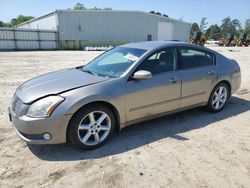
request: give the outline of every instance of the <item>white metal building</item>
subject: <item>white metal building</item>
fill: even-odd
[[[58,30],[59,47],[63,49],[64,48],[79,49],[85,46],[98,45],[116,45],[129,42],[152,40],[174,40],[187,41],[189,34],[191,24],[189,23],[174,19],[149,13],[138,11],[124,11],[102,10],[86,10],[82,11],[70,10],[57,10],[53,12],[34,19],[17,26],[17,28],[44,29]]]

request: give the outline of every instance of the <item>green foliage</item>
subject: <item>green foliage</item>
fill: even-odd
[[[0,27],[10,27],[12,26],[8,23],[5,23],[2,21],[0,21]]]
[[[26,16],[20,15],[16,18],[13,18],[10,23],[12,27],[27,21],[32,19],[35,17],[30,16]]]
[[[79,2],[77,3],[76,4],[73,9],[76,10],[86,10],[85,6],[81,3]]]
[[[93,8],[88,9],[91,10],[112,10],[112,8],[108,8],[108,7],[102,9],[102,8],[95,7]]]
[[[247,33],[249,39],[250,37],[250,19],[247,19],[245,23],[245,33]]]
[[[196,32],[200,31],[199,25],[197,23],[193,23],[190,30],[190,35],[193,35],[194,32]]]
[[[241,31],[242,27],[240,21],[237,19],[233,19],[232,21],[230,17],[227,17],[222,20],[222,25],[220,26],[222,34],[225,35],[227,35],[227,33],[237,34],[240,29]]]
[[[234,19],[232,20],[229,16],[225,18],[224,18],[220,27],[216,24],[215,25],[211,25],[205,32],[205,35],[207,39],[211,39],[218,40],[219,38],[227,36],[228,33],[235,34],[233,35],[238,36],[241,34],[239,33],[244,33],[244,29],[243,29],[241,24],[239,20],[238,19]],[[249,18],[248,24],[245,25],[249,25],[249,32],[250,30],[250,20]],[[201,23],[206,23],[206,18],[204,22],[204,20],[201,21]]]
[[[200,28],[199,26],[201,32],[204,33],[206,29],[208,23],[207,22],[207,18],[205,17],[204,16],[201,20],[200,24]]]
[[[233,27],[237,30],[241,30],[242,28],[242,26],[239,20],[237,19],[233,19],[232,22]]]
[[[222,37],[221,31],[220,27],[216,24],[215,25],[211,25],[206,31],[205,35],[207,39],[212,39],[217,40]]]
[[[108,7],[102,8],[95,7],[91,8],[86,8],[82,3],[78,2],[78,4],[77,2],[73,9],[76,10],[111,10],[113,9]]]

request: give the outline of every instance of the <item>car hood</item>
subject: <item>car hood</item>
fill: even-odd
[[[70,90],[77,88],[94,84],[102,82],[108,80],[109,78],[90,74],[82,71],[79,69],[73,68],[75,69],[68,69],[60,71],[54,72],[39,76],[25,82],[17,88],[16,93],[17,96],[25,103],[29,103],[35,100],[45,96],[57,94]]]

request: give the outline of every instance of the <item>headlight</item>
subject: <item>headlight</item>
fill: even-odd
[[[27,116],[39,118],[45,117],[49,117],[57,106],[65,99],[59,96],[48,96],[50,97],[46,97],[35,102],[30,106],[26,114]]]

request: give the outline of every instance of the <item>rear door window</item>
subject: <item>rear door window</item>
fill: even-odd
[[[180,48],[178,53],[179,63],[180,69],[188,69],[200,67],[207,66],[215,65],[215,58],[213,54],[208,52],[194,49],[184,48]]]

